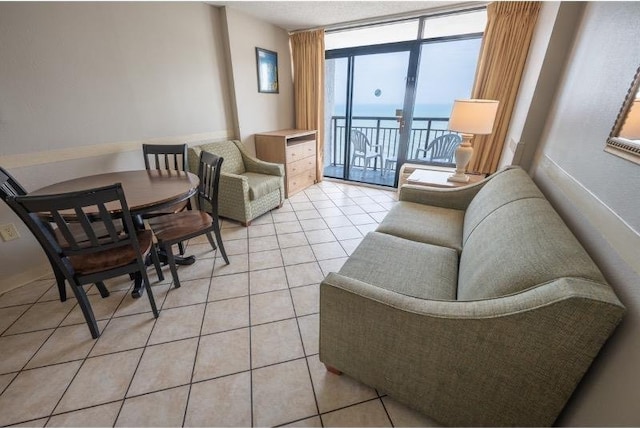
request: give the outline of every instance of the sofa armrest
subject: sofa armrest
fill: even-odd
[[[320,285],[320,357],[321,361],[416,408],[444,425],[470,426],[487,425],[551,425],[603,344],[621,319],[624,309],[609,286],[580,279],[564,278],[511,296],[477,301],[439,301],[414,298],[377,287],[331,272]]]
[[[463,187],[450,189],[446,188],[436,188],[407,184],[403,185],[400,189],[398,200],[401,201],[412,202],[427,205],[460,210],[466,210],[472,200],[482,187],[485,180],[472,185]]]
[[[454,188],[439,188],[407,184],[402,185],[399,192],[399,201],[404,201],[447,208],[462,210],[466,210],[471,201],[482,188],[491,180],[499,174],[503,172],[516,167],[509,166],[504,168],[492,175],[476,183],[465,186]]]

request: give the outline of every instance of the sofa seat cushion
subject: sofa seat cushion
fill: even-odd
[[[253,201],[280,189],[280,177],[276,176],[262,174],[258,173],[246,172],[241,175],[247,177],[249,186],[249,199]]]
[[[459,253],[462,251],[462,234],[465,211],[400,201],[388,213],[375,231],[392,235],[414,241],[439,246],[443,246],[454,249]]]
[[[456,295],[458,268],[458,254],[454,249],[426,244],[376,232],[370,232],[363,240],[339,271],[341,275],[408,296],[424,299],[439,300],[455,300]]]

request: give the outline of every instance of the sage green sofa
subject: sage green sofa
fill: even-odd
[[[198,161],[201,151],[207,151],[224,158],[219,185],[218,212],[220,216],[235,220],[246,226],[254,219],[277,207],[281,206],[285,199],[284,180],[284,166],[280,164],[264,162],[249,155],[241,142],[233,140],[228,141],[204,144],[190,147],[188,151],[188,161],[190,171],[197,174],[198,170]]]
[[[509,167],[476,184],[456,189],[436,189],[407,185],[401,188],[398,202],[375,231],[368,234],[337,273],[330,273],[320,285],[320,359],[332,370],[340,371],[418,410],[444,426],[547,426],[553,423],[591,363],[626,311],[597,267],[524,170]]]

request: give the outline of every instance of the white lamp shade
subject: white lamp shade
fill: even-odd
[[[628,112],[619,136],[631,140],[640,140],[640,99],[636,99],[632,104]]]
[[[493,100],[470,99],[468,100],[455,100],[449,120],[449,130],[469,134],[482,135],[489,134],[492,132],[499,101]]]

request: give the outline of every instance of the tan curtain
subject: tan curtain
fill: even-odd
[[[290,36],[293,65],[295,116],[296,129],[317,130],[317,150],[316,173],[317,180],[321,181],[323,176],[324,130],[324,29],[297,33]]]
[[[500,101],[495,122],[493,134],[487,135],[479,135],[474,138],[474,154],[468,166],[469,171],[483,173],[494,173],[498,166],[513,110],[540,7],[540,2],[495,2],[488,5],[488,19],[483,39],[472,97],[480,99],[494,99]]]

